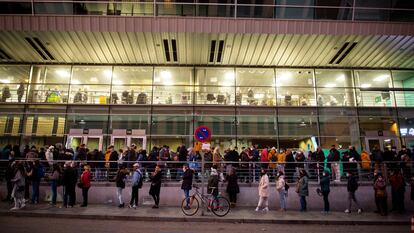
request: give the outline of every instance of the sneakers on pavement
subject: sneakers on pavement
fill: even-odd
[[[351,212],[348,208],[347,210],[346,208],[345,213],[351,213]]]

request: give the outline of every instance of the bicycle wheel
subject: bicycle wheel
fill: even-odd
[[[199,203],[198,199],[194,197],[190,197],[190,206],[187,206],[187,202],[185,197],[182,202],[181,209],[184,214],[188,216],[192,216],[196,214],[199,208]],[[191,200],[192,198],[192,202]]]
[[[226,198],[222,197],[218,197],[216,200],[212,201],[212,212],[217,216],[222,217],[226,215],[227,215],[230,210],[230,204],[228,200]]]

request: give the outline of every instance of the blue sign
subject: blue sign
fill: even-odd
[[[202,143],[210,140],[212,134],[210,128],[209,128],[206,126],[200,126],[195,130],[194,135],[197,141],[202,142]]]

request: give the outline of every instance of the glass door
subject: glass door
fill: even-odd
[[[77,147],[79,147],[82,143],[82,136],[70,136],[69,135],[68,140],[66,147],[68,148],[72,148],[75,151]]]
[[[390,151],[391,149],[391,148],[395,146],[398,150],[398,142],[397,138],[393,137],[377,137],[373,138],[366,138],[366,148],[370,153],[376,145],[379,149],[383,151],[385,147],[386,149],[387,147]]]
[[[114,145],[114,148],[117,152],[119,149],[123,149],[127,146],[126,137],[112,137],[112,141],[111,144]]]
[[[146,149],[146,137],[144,136],[132,136],[128,138],[129,140],[128,146],[129,145],[130,147],[133,143],[134,144],[137,146],[137,150],[142,149]]]
[[[85,143],[88,149],[91,151],[95,149],[102,151],[102,137],[95,137],[87,136],[86,139]]]

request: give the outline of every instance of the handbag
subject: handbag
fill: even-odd
[[[78,182],[77,185],[78,188],[82,189],[83,188],[83,184],[80,182]]]

